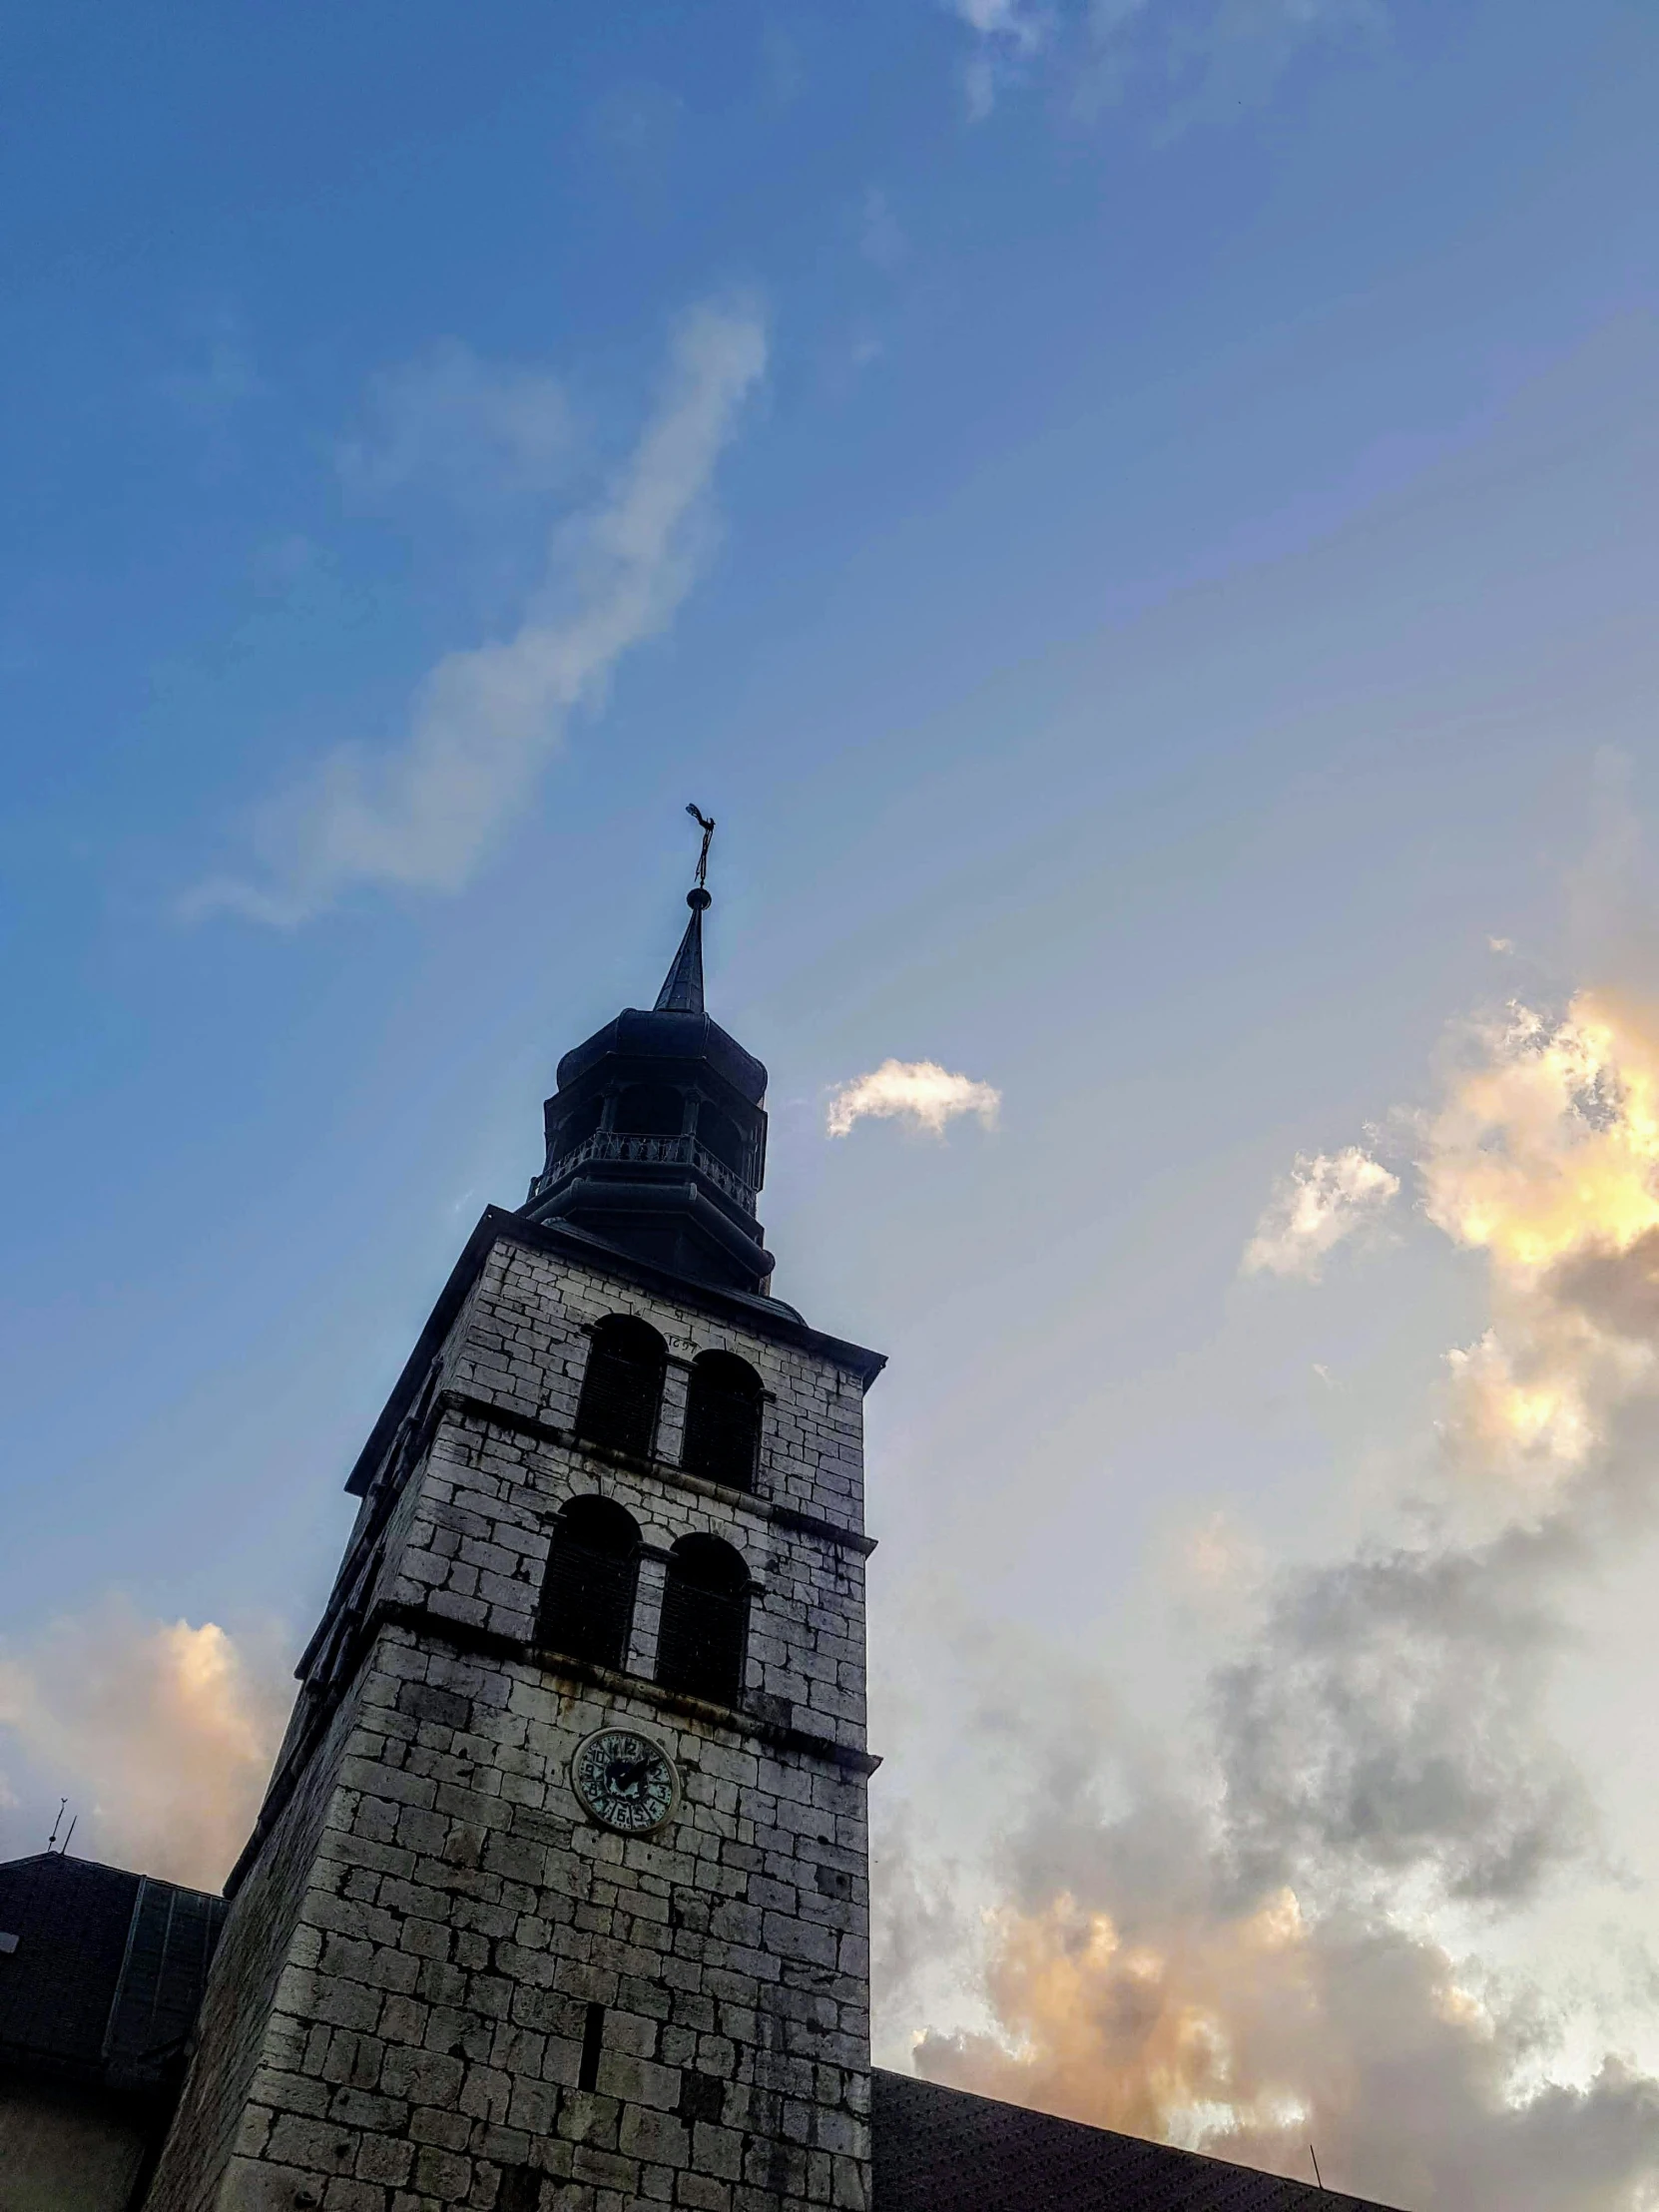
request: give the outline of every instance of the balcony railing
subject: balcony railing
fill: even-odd
[[[601,1130],[553,1162],[538,1181],[538,1193],[547,1190],[590,1161],[685,1166],[702,1173],[747,1210],[753,1210],[755,1194],[752,1187],[720,1161],[690,1134],[667,1136],[625,1134]]]

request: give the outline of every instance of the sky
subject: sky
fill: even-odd
[[[719,9],[416,0],[259,10],[65,4],[5,15],[0,400],[0,977],[6,997],[0,1852],[36,1850],[67,1797],[81,1850],[211,1884],[236,1856],[350,1516],[339,1486],[478,1211],[523,1199],[557,1056],[624,1004],[649,1003],[680,934],[700,807],[715,817],[710,1007],[772,1070],[767,1228],[782,1298],[891,1360],[868,1404],[877,2055],[887,2064],[1311,2177],[1421,2212],[1627,2212],[1659,2203],[1659,1794],[1651,1775],[1659,1287],[1659,944],[1651,860],[1659,555],[1659,17],[1613,0],[730,0]]]

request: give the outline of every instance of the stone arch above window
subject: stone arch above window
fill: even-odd
[[[761,1378],[744,1360],[725,1352],[707,1352],[693,1362],[688,1386],[685,1438],[681,1461],[687,1471],[724,1484],[747,1489],[754,1488],[759,1450],[764,1393]]]
[[[594,1327],[574,1428],[580,1440],[647,1457],[653,1452],[667,1363],[667,1344],[653,1328],[633,1317],[610,1316]]]
[[[630,1514],[618,1504],[592,1495],[571,1499],[561,1511],[555,1525],[538,1613],[536,1637],[540,1647],[621,1670],[626,1665],[631,1637],[640,1552],[640,1530]]]
[[[697,1534],[681,1538],[672,1549],[667,1567],[658,1639],[657,1680],[663,1686],[728,1707],[737,1705],[743,1691],[751,1584],[745,1560],[734,1547],[713,1535]]]

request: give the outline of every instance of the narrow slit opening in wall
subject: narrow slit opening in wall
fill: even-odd
[[[599,2063],[602,2049],[605,2007],[597,2001],[587,2004],[580,2064],[578,2085],[581,2090],[590,2091],[597,2089]]]

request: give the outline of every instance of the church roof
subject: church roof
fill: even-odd
[[[609,1056],[621,1059],[679,1061],[705,1060],[748,1102],[758,1106],[765,1100],[769,1071],[701,1008],[693,1013],[659,1008],[648,1010],[627,1008],[561,1057],[556,1070],[557,1088],[565,1091]]]
[[[210,1961],[227,1909],[224,1900],[154,1879],[54,1852],[0,1864],[0,2067],[53,2078],[135,2089],[159,2082],[175,2071],[200,2004]]]
[[[651,1011],[628,1008],[560,1058],[554,1095],[544,1102],[545,1162],[529,1188],[523,1212],[533,1222],[561,1221],[607,1248],[648,1260],[686,1281],[765,1296],[775,1268],[757,1206],[765,1175],[767,1069],[710,1017],[705,1006],[703,918],[712,901],[700,867],[698,884],[687,895],[692,914]]]
[[[878,2068],[873,2076],[873,2212],[1387,2212],[1368,2201],[1177,2148],[1059,2118]]]
[[[700,884],[686,895],[692,914],[651,1011],[630,1007],[561,1057],[554,1078],[559,1092],[566,1091],[606,1058],[657,1059],[668,1061],[706,1060],[750,1105],[763,1104],[768,1087],[768,1069],[707,1015],[703,950],[703,916],[712,904],[712,895]]]

